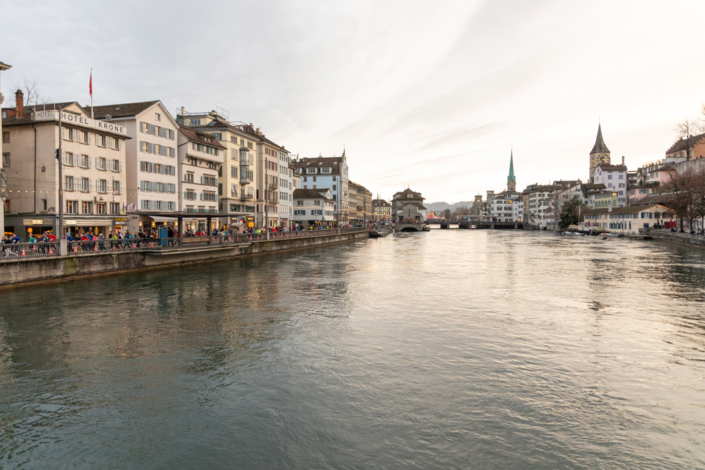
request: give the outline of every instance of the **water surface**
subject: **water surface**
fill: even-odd
[[[247,259],[41,285],[0,291],[0,468],[44,469],[49,468],[154,469],[191,468],[436,468],[516,469],[545,468],[595,468],[684,469],[705,467],[705,249],[654,242],[612,241],[517,231],[439,231]]]

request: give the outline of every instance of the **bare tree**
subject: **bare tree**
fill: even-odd
[[[50,101],[46,96],[42,95],[38,84],[36,80],[32,79],[24,79],[24,83],[21,85],[16,85],[15,88],[23,91],[24,95],[24,106],[32,106],[36,105],[45,104]]]
[[[692,221],[698,216],[694,209],[694,192],[693,190],[697,183],[696,173],[691,168],[679,173],[677,172],[673,173],[670,181],[661,185],[661,192],[666,198],[666,204],[676,215],[680,220],[680,231],[684,233],[684,219],[688,219],[692,228]]]
[[[699,132],[702,128],[698,122],[690,119],[685,119],[677,125],[675,129],[678,133],[678,138],[682,141],[686,151],[686,159],[689,161],[692,157],[692,151],[699,139]]]
[[[694,174],[692,193],[692,203],[693,209],[692,211],[696,217],[700,217],[701,223],[701,232],[705,227],[705,169],[701,169]]]

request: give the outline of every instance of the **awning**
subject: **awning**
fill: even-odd
[[[154,216],[147,216],[155,222],[161,223],[164,222],[174,222],[178,220],[177,218],[160,217]]]

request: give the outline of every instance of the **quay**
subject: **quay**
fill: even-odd
[[[0,261],[0,287],[47,280],[73,278],[94,275],[152,269],[205,262],[348,242],[371,237],[369,231],[363,228],[298,231],[257,234],[239,234],[231,236],[196,237],[182,238],[179,244],[177,239],[159,239],[152,241],[134,240],[108,240],[90,243],[74,242],[68,255],[60,256],[56,247],[59,243],[35,244],[24,243],[6,246],[11,250]],[[82,245],[89,245],[87,250],[79,251]]]

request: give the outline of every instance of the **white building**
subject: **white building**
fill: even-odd
[[[309,189],[295,189],[293,192],[293,222],[300,227],[316,226],[322,224],[333,223],[335,220],[335,205],[331,198],[331,192],[326,188],[317,190]]]
[[[525,227],[533,227],[545,229],[554,223],[553,206],[551,202],[554,190],[554,186],[548,185],[539,185],[535,184],[527,187],[523,193],[523,223]]]
[[[94,107],[93,112],[96,119],[125,126],[131,139],[126,143],[126,162],[125,169],[127,184],[127,212],[169,212],[178,210],[179,193],[178,188],[177,137],[179,126],[159,100],[145,102],[117,104]],[[130,215],[130,229],[134,231],[158,224],[169,223],[173,226],[176,219],[162,219],[157,217]]]
[[[63,207],[65,232],[77,233],[86,232],[107,236],[109,232],[127,227],[124,214],[125,198],[125,143],[130,140],[125,127],[120,123],[108,123],[91,119],[88,112],[76,102],[57,103],[30,107],[24,107],[22,91],[17,91],[15,108],[3,108],[3,160],[8,190],[5,205],[6,212],[5,225],[25,240],[30,233],[40,233],[51,230],[58,236],[58,222],[59,208]],[[59,164],[62,172],[63,204],[59,207]],[[61,162],[57,160],[56,155],[60,141],[62,148]],[[59,114],[61,114],[62,129],[59,133]]]
[[[296,169],[296,173],[301,177],[301,189],[329,189],[334,202],[336,217],[336,221],[342,224],[346,224],[349,222],[348,167],[345,152],[344,150],[342,156],[338,157],[332,157],[302,158],[292,160],[292,166]]]
[[[490,215],[495,222],[508,222],[513,223],[518,222],[522,222],[523,213],[522,194],[510,190],[495,194],[488,202]]]
[[[608,191],[613,191],[617,193],[619,207],[625,207],[627,204],[627,185],[628,181],[627,172],[627,168],[624,164],[624,158],[622,165],[608,165],[604,164],[596,166],[594,170],[593,182],[596,184],[604,184]]]
[[[279,153],[278,158],[279,172],[278,177],[279,181],[278,196],[279,201],[278,204],[280,225],[288,227],[292,225],[293,209],[293,193],[294,189],[293,180],[293,169],[290,168],[290,154],[282,147]]]
[[[5,197],[7,193],[6,180],[6,176],[3,169],[4,152],[2,146],[5,140],[5,135],[2,131],[2,119],[0,119],[0,135],[2,135],[3,139],[0,143],[0,156],[3,157],[0,161],[0,238],[5,231],[4,228],[4,215]],[[0,61],[0,79],[3,71],[8,70],[11,66]],[[4,100],[2,93],[0,93],[0,108]]]
[[[225,148],[214,136],[196,131],[185,127],[180,127],[178,137],[179,187],[178,191],[181,197],[179,211],[196,214],[213,214],[218,213],[218,176],[225,159]],[[184,229],[211,231],[218,226],[218,222],[213,219],[211,227],[206,227],[206,218],[196,216],[191,219],[184,219]]]

